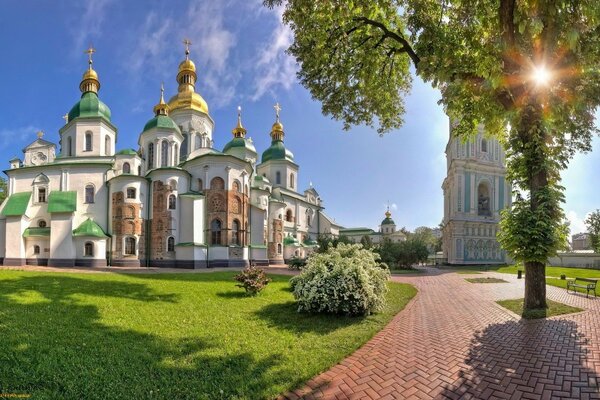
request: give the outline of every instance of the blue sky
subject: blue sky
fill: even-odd
[[[137,138],[158,99],[161,80],[165,82],[166,98],[175,93],[177,65],[183,58],[182,38],[187,37],[192,40],[191,55],[198,68],[197,90],[208,101],[210,113],[216,123],[214,135],[215,146],[220,149],[230,140],[238,104],[243,107],[243,121],[259,152],[265,151],[270,142],[269,131],[274,119],[273,105],[277,100],[282,106],[281,117],[285,127],[285,142],[300,166],[299,183],[302,189],[312,182],[325,202],[326,212],[342,225],[377,228],[389,200],[396,224],[412,229],[421,225],[436,226],[443,217],[442,182],[446,172],[444,150],[448,135],[448,121],[437,101],[440,94],[416,78],[408,104],[403,128],[380,137],[371,129],[357,126],[348,132],[342,130],[342,124],[321,115],[320,106],[296,80],[294,60],[283,52],[292,40],[289,30],[280,24],[280,11],[263,9],[260,0],[238,1],[123,1],[113,0],[40,2],[5,0],[0,18],[0,52],[2,59],[0,66],[0,153],[8,166],[8,160],[34,139],[36,130],[44,129],[46,139],[57,143],[63,115],[78,101],[80,78],[87,65],[84,51],[91,42],[97,50],[93,61],[101,82],[100,98],[112,109],[113,122],[119,129],[117,148],[137,147]],[[588,212],[598,207],[600,154],[596,152],[577,156],[564,176],[567,199],[565,209],[572,222],[572,232],[584,230],[582,220]],[[598,142],[595,138],[594,149],[598,151]]]

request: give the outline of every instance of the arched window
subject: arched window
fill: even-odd
[[[136,199],[136,188],[127,188],[126,192],[127,194],[127,199]]]
[[[94,186],[92,185],[87,185],[85,188],[85,203],[94,203]]]
[[[236,245],[240,245],[240,239],[239,235],[240,223],[238,220],[234,220],[232,224],[232,244]]]
[[[224,183],[223,179],[219,177],[216,177],[211,180],[210,187],[212,189],[224,189]]]
[[[281,184],[281,175],[280,171],[277,171],[276,174],[276,184]]]
[[[105,136],[105,155],[110,155],[111,147],[111,140],[109,136],[107,136],[109,135]]]
[[[285,220],[288,222],[293,222],[293,216],[291,208],[286,211],[286,216]]]
[[[198,179],[197,182],[198,180],[198,190],[201,191],[203,190],[203,183],[202,179]]]
[[[70,137],[68,137],[67,142],[67,154],[68,156],[72,156],[72,138]]]
[[[175,242],[174,237],[169,237],[167,240],[167,251],[170,252],[174,252],[175,250]]]
[[[38,227],[41,228],[45,228],[47,225],[46,221],[42,219],[38,221]]]
[[[154,144],[152,143],[151,142],[148,146],[148,151],[147,160],[148,162],[147,167],[148,169],[152,169],[153,168],[154,160]]]
[[[201,148],[202,146],[201,140],[202,140],[200,135],[198,134],[195,135],[195,140],[194,149],[196,150]]]
[[[216,245],[220,245],[221,243],[221,232],[222,224],[220,220],[216,219],[214,219],[211,223],[211,244]]]
[[[84,256],[93,256],[94,250],[93,243],[89,242],[86,242],[84,246]]]
[[[239,194],[240,190],[240,183],[238,181],[234,181],[233,184],[233,191],[238,192]]]
[[[128,237],[126,238],[125,239],[125,254],[128,255],[135,255],[136,241],[134,237]]]
[[[481,143],[481,151],[483,152],[485,152],[489,151],[487,149],[488,146],[487,145],[487,140],[484,138],[482,138]]]
[[[41,187],[37,189],[38,195],[38,203],[45,203],[46,201],[46,196],[47,194],[46,189],[45,187]]]
[[[37,203],[46,203],[47,199],[49,179],[45,174],[42,173],[37,175],[33,181],[32,185],[34,188],[34,200],[37,196]]]
[[[489,187],[485,182],[481,182],[478,186],[478,191],[477,189],[478,197],[478,215],[483,216],[491,216],[491,206],[490,201],[491,203]]]
[[[40,249],[39,245],[34,245],[33,248],[33,254],[35,255],[39,255],[40,253]]]
[[[282,245],[283,244],[279,243],[277,245],[277,254],[282,254]]]
[[[128,174],[131,172],[131,168],[129,163],[127,162],[126,161],[123,165],[123,173]]]
[[[295,181],[295,177],[293,173],[291,173],[290,176],[290,188],[294,189]]]
[[[168,196],[168,209],[171,210],[175,210],[176,208],[176,196],[172,194]]]
[[[310,227],[311,225],[311,215],[309,214],[307,214],[306,219],[306,223],[307,227]]]
[[[92,132],[89,132],[89,131],[85,133],[85,146],[84,150],[87,151],[92,151]]]
[[[168,143],[165,139],[161,144],[161,167],[166,167],[168,164]]]

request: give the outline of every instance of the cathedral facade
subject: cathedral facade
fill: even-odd
[[[449,264],[501,264],[507,262],[505,251],[501,249],[496,237],[499,227],[500,211],[511,204],[511,187],[505,177],[505,155],[502,145],[495,139],[486,136],[482,126],[476,136],[465,141],[454,130],[454,124],[450,123],[450,138],[446,147],[447,175],[442,186],[444,195],[443,246],[444,257]]]
[[[233,266],[279,264],[294,256],[305,257],[315,248],[318,234],[338,236],[339,226],[326,216],[318,193],[312,186],[304,191],[297,190],[299,167],[295,162],[293,154],[284,144],[284,129],[277,104],[275,122],[271,128],[271,146],[259,156],[242,123],[240,110],[232,138],[220,152],[213,144],[214,123],[205,100],[196,91],[196,68],[187,50],[177,72],[178,91],[167,103],[161,95],[153,116],[139,133],[138,149],[116,150],[117,128],[111,121],[111,110],[99,99],[100,79],[92,67],[91,50],[89,65],[80,83],[81,97],[65,117],[65,124],[60,130],[60,147],[43,139],[41,135],[23,150],[24,159],[14,158],[5,172],[8,177],[8,198],[0,207],[0,261],[4,265],[94,266],[140,266],[198,268],[213,266]]]

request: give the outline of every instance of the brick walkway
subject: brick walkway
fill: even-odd
[[[509,275],[490,273],[476,277],[493,276],[508,280],[509,283],[487,284],[473,284],[465,281],[466,275],[443,273],[436,275],[393,278],[398,281],[411,283],[420,289],[418,295],[389,325],[364,346],[339,364],[308,382],[304,388],[285,394],[281,398],[367,399],[600,399],[600,299],[586,299],[584,295],[567,294],[563,289],[548,286],[548,297],[553,300],[587,309],[581,313],[535,321],[522,321],[515,315],[496,304],[495,300],[523,297],[523,281]]]

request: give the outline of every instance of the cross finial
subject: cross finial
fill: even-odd
[[[239,120],[241,118],[241,114],[242,108],[239,104],[237,107],[238,117]]]
[[[279,114],[281,110],[281,107],[278,102],[274,105],[273,109],[274,108],[276,112],[276,119],[279,123]]]
[[[84,53],[88,54],[88,61],[89,67],[91,70],[93,62],[92,57],[92,56],[96,51],[93,47],[91,43],[89,47]]]
[[[65,124],[69,123],[68,122],[68,117],[69,119],[68,113],[66,113],[60,118],[63,118],[65,120]]]
[[[44,133],[41,129],[40,131],[37,132],[37,137],[41,139],[43,137]]]
[[[190,55],[189,47],[192,43],[189,39],[185,38],[184,37],[183,43],[185,46],[186,61],[188,58],[189,60],[189,53]]]
[[[164,102],[164,82],[161,82],[161,90],[160,88],[161,94],[161,102]]]

